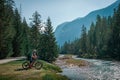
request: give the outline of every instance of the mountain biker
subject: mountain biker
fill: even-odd
[[[29,68],[31,68],[38,57],[37,54],[37,50],[33,50],[30,61],[30,65]]]

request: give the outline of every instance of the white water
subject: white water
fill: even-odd
[[[80,59],[85,60],[91,63],[91,65],[86,67],[79,67],[75,66],[71,67],[64,67],[63,70],[62,75],[65,75],[72,80],[120,80],[120,62],[105,61],[103,60],[87,59],[79,58],[74,58],[76,59]]]

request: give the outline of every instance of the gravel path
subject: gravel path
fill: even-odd
[[[6,63],[17,60],[24,59],[26,57],[16,57],[14,58],[4,59],[0,60],[0,64],[2,64]]]

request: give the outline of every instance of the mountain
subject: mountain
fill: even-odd
[[[55,36],[58,43],[58,45],[63,45],[65,41],[71,41],[75,40],[75,39],[80,37],[81,32],[81,28],[83,24],[87,29],[88,30],[89,30],[91,23],[94,22],[95,24],[96,20],[96,16],[98,15],[103,16],[109,17],[107,16],[112,16],[114,12],[114,9],[117,8],[120,2],[120,0],[117,0],[116,2],[105,8],[94,11],[90,13],[84,17],[82,18],[78,18],[70,22],[65,22],[57,26],[56,30],[55,31]]]

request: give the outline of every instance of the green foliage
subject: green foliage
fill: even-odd
[[[14,27],[16,31],[16,32],[13,42],[13,48],[14,54],[11,56],[15,56],[13,57],[17,56],[21,56],[22,52],[22,44],[23,36],[22,38],[23,32],[22,33],[23,29],[21,25],[21,18],[19,13],[17,9],[15,9],[15,16],[14,14],[15,18],[14,23]]]
[[[56,80],[52,75],[48,74],[47,73],[44,77],[43,75],[43,80]]]
[[[67,77],[63,76],[59,74],[56,74],[60,72],[61,72],[61,68],[60,68],[57,66],[53,64],[51,64],[47,62],[41,60],[39,61],[43,63],[43,66],[41,70],[36,70],[33,68],[29,70],[23,70],[21,67],[21,66],[24,61],[25,60],[16,60],[18,61],[13,61],[8,63],[2,64],[0,64],[0,69],[1,67],[0,72],[0,80],[48,80],[50,79],[55,80],[53,79],[58,80],[68,80]],[[4,72],[4,76],[3,74]]]
[[[0,75],[0,80],[18,80],[16,79],[15,79],[12,77],[7,76],[7,77],[3,75]]]
[[[114,11],[114,15],[112,17],[110,16],[106,17],[102,17],[98,15],[96,19],[97,20],[96,23],[92,23],[90,27],[90,29],[87,34],[86,31],[83,25],[82,29],[81,38],[74,41],[70,43],[65,43],[63,47],[61,49],[61,53],[69,53],[69,51],[73,49],[74,52],[71,53],[76,54],[80,57],[91,58],[107,59],[111,59],[120,60],[120,48],[119,50],[120,46],[120,4],[118,8],[118,9]],[[68,48],[70,47],[74,47],[72,49]]]
[[[80,49],[79,51],[80,47],[80,43],[79,39],[77,39],[73,42],[68,41],[70,42],[65,42],[63,46],[61,47],[60,48],[60,54],[77,54],[78,56]]]
[[[67,77],[54,74],[49,74],[51,73],[47,74],[41,78],[43,79],[41,80],[69,80]]]
[[[108,44],[109,47],[107,49],[107,53],[108,51],[107,56],[109,54],[111,58],[118,60],[120,60],[120,4],[118,8],[118,9],[114,11],[113,19],[113,23],[111,29],[112,27],[111,34]]]
[[[21,20],[21,16],[17,8],[15,10],[14,7],[14,1],[12,0],[1,0],[0,3],[0,60],[1,58],[12,57],[10,56],[14,57],[27,55],[31,54],[33,49],[37,49],[38,50],[38,54],[40,57],[40,58],[49,62],[51,62],[55,60],[57,58],[58,54],[58,49],[56,43],[56,39],[55,39],[51,23],[50,19],[49,17],[45,26],[41,25],[41,18],[40,14],[36,11],[33,14],[31,20],[31,27],[28,26],[26,21],[24,17],[23,21]],[[42,34],[40,33],[41,27],[45,27],[45,34]]]
[[[15,30],[13,25],[14,21],[14,13],[13,9],[14,3],[12,0],[8,0],[4,1],[0,1],[2,2],[1,5],[1,9],[0,10],[3,12],[0,12],[0,18],[1,16],[0,23],[0,58],[3,58],[11,56],[13,54],[12,41],[15,35]]]
[[[30,38],[31,48],[34,49],[38,49],[40,40],[40,35],[39,28],[41,27],[40,23],[41,24],[40,18],[42,17],[40,15],[36,10],[35,13],[33,13],[31,20],[32,20],[31,25],[32,26],[30,30]]]
[[[81,34],[80,45],[80,52],[84,53],[84,55],[87,51],[87,46],[86,41],[87,43],[87,37],[86,28],[83,24],[82,29],[81,33],[82,32]],[[80,55],[81,55],[81,54],[80,53]]]
[[[95,28],[95,25],[96,24],[92,23],[89,31],[88,31],[87,44],[88,52],[92,54],[95,53],[95,49],[96,45],[95,47],[96,43]]]
[[[58,56],[58,50],[55,37],[54,36],[53,30],[52,27],[50,18],[48,18],[46,25],[44,34],[41,34],[40,43],[39,41],[40,45],[39,49],[40,55],[39,53],[40,59],[50,62],[55,61],[55,60]]]
[[[26,25],[22,25],[25,23],[22,24],[21,17],[18,10],[16,8],[14,11],[14,1],[12,0],[4,0],[1,6],[1,10],[4,10],[1,13],[1,19],[3,20],[0,20],[1,21],[0,24],[1,25],[0,28],[1,32],[0,30],[0,58],[4,58],[12,56],[15,56],[13,57],[24,55],[27,51],[25,49],[26,44],[25,40],[26,40],[24,35],[28,35],[25,32],[26,28],[23,27],[28,27],[26,22]]]
[[[61,68],[52,64],[48,63],[44,61],[43,62],[42,60],[43,66],[44,64],[43,69],[51,71],[58,73],[58,72],[62,72]]]
[[[24,17],[22,24],[23,30],[23,36],[22,34],[23,39],[22,43],[24,44],[22,44],[23,48],[23,53],[26,55],[28,55],[31,49],[30,45],[31,47],[30,42],[30,36],[29,38],[30,34],[30,28],[29,28],[25,19]]]

